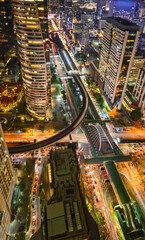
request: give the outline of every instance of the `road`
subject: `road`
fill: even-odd
[[[87,112],[88,108],[88,96],[84,86],[83,85],[81,81],[79,76],[76,76],[76,80],[79,88],[80,88],[81,93],[83,97],[83,101],[82,108],[80,112],[76,118],[72,123],[72,124],[67,127],[55,135],[47,139],[40,141],[36,143],[32,143],[28,145],[25,145],[13,147],[9,147],[9,151],[11,154],[14,153],[21,153],[30,151],[41,148],[48,145],[52,144],[58,141],[62,138],[66,136],[72,132],[77,128],[84,118]]]
[[[41,159],[37,159],[35,162],[35,173],[33,183],[31,197],[32,200],[31,205],[31,216],[29,229],[27,233],[27,239],[29,239],[40,227],[40,221],[41,217],[39,213],[39,203],[38,198],[39,188],[39,184],[41,173],[42,168],[41,167]]]
[[[119,143],[119,147],[125,155],[128,154],[135,154],[140,157],[144,157],[145,155],[145,143]]]
[[[33,135],[31,135],[28,133],[5,133],[4,136],[7,143],[13,143],[26,142],[24,143],[34,142],[34,139],[39,139],[39,141],[47,139],[49,136],[49,138],[55,135],[55,133],[51,133],[47,132],[44,133],[40,132],[33,132]],[[75,141],[83,142],[87,143],[87,141],[86,137],[84,133],[80,133],[76,134],[75,132],[71,134],[72,136],[72,140]],[[61,142],[67,142],[71,141],[69,139],[69,135],[68,135],[58,141]]]
[[[142,184],[140,183],[142,182],[141,177],[137,169],[137,168],[134,167],[132,163],[119,163],[117,164],[119,172],[119,173],[123,175],[128,181],[130,185],[134,192],[135,197],[137,198],[139,203],[140,203],[140,207],[141,206],[144,213],[145,215],[145,201],[144,188]]]
[[[62,66],[59,60],[59,58],[57,54],[57,50],[54,43],[50,41],[53,53],[54,58],[56,63],[59,74],[61,78],[61,82],[63,83],[63,87],[64,87],[67,94],[67,100],[69,103],[71,110],[73,116],[76,117],[78,115],[75,108],[72,100],[72,95],[71,97],[70,93],[67,83],[65,79],[65,75],[66,75],[62,68]],[[63,65],[63,60],[62,63]],[[63,56],[63,53],[62,54]]]
[[[79,88],[82,95],[83,100],[82,103],[82,107],[79,113],[73,122],[67,127],[58,133],[51,137],[44,140],[40,141],[36,143],[32,143],[28,145],[25,145],[13,147],[9,147],[9,152],[12,154],[17,153],[21,153],[35,150],[36,149],[42,148],[42,147],[50,145],[58,141],[62,138],[66,136],[72,132],[77,128],[84,118],[87,112],[88,108],[89,101],[88,99],[88,95],[84,86],[78,74],[73,73],[72,78],[73,76]],[[71,65],[73,68],[72,64]],[[72,60],[71,61],[72,63]]]
[[[60,63],[57,56],[56,55],[57,52],[55,46],[53,42],[50,42],[51,44],[52,49],[53,53],[57,66],[57,67],[58,70],[61,78],[63,75],[62,69],[61,68]],[[68,96],[72,111],[74,110],[74,107],[70,96],[69,93],[66,82],[65,81],[62,77],[61,80],[62,81],[64,86],[67,93],[67,97]]]
[[[83,107],[79,115],[78,116],[71,125],[67,128],[61,131],[57,134],[55,136],[51,136],[49,139],[43,140],[42,141],[35,144],[33,144],[26,146],[22,147],[21,145],[19,148],[19,150],[15,148],[13,151],[14,153],[17,152],[31,151],[31,150],[40,148],[47,145],[51,144],[59,140],[67,135],[75,129],[81,122],[85,116],[85,115],[87,111],[88,103],[88,99],[86,91],[84,87],[81,83],[80,79],[78,75],[75,75],[76,80],[78,84],[82,90],[83,100]],[[106,208],[106,212],[107,220],[110,221],[110,228],[111,226],[112,219],[111,221],[110,216],[108,209],[106,207],[106,205],[104,200],[103,203],[104,208]],[[100,191],[102,194],[102,199],[104,198],[103,195],[103,191],[101,187],[100,186]],[[10,152],[12,152],[12,148],[11,147]],[[80,133],[79,135],[79,141],[80,139]],[[114,232],[114,237],[115,235],[115,230]],[[122,134],[124,134],[123,132]]]
[[[145,131],[144,129],[140,129],[134,128],[133,130],[131,129],[127,131],[117,132],[119,133],[113,133],[111,134],[113,138],[117,138],[129,140],[129,139],[131,140],[135,140],[137,139],[142,140],[140,139],[144,140],[145,138]]]
[[[94,210],[98,210],[101,212],[105,219],[105,228],[107,229],[108,235],[109,238],[107,239],[117,240],[117,236],[116,234],[114,225],[109,212],[104,196],[104,190],[100,176],[99,169],[98,171],[98,166],[93,165],[87,166],[89,165],[83,165],[82,173],[83,177],[84,186],[86,191],[87,196],[89,197],[89,200],[93,206]]]

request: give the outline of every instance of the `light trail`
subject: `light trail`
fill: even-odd
[[[60,76],[62,77],[61,80],[63,83],[65,87],[65,89],[67,93],[67,95],[69,99],[70,105],[71,103],[71,107],[74,111],[74,107],[72,101],[70,97],[69,91],[67,87],[67,85],[64,79],[63,80],[63,75],[60,65],[59,61],[57,57],[55,57],[55,61],[56,61]],[[56,52],[55,46],[53,42],[50,42],[52,47],[53,54],[54,54],[55,56]]]

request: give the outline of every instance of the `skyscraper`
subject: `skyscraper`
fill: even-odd
[[[108,103],[111,108],[116,104],[121,107],[124,96],[127,86],[130,71],[136,51],[139,37],[139,26],[138,26],[130,21],[116,17],[111,17],[107,19],[105,26],[103,41],[100,59],[99,71],[101,76],[102,90],[105,97]]]
[[[72,29],[72,23],[73,17],[72,4],[72,0],[66,0],[64,1],[65,11],[65,16],[66,22],[65,20],[65,25],[67,25],[67,29]]]
[[[7,59],[6,59],[8,52],[12,46],[13,44],[13,27],[12,14],[12,10],[10,0],[0,0],[0,58],[1,64],[5,65]]]
[[[140,69],[139,69],[137,78],[135,84],[133,91],[133,96],[136,100],[137,101],[139,102],[139,105],[138,105],[141,110],[142,114],[143,112],[143,116],[145,119],[145,67],[144,67]]]
[[[89,31],[87,26],[85,24],[83,27],[83,31],[81,36],[80,43],[81,47],[84,47],[89,46],[90,42],[89,44]]]
[[[129,77],[128,81],[129,85],[135,85],[136,80],[137,78],[138,72],[141,67],[142,69],[145,63],[145,58],[139,53],[137,53],[134,58],[133,63],[131,68]]]
[[[4,240],[7,239],[7,235],[9,230],[10,220],[10,216],[11,212],[10,210],[12,197],[15,183],[14,171],[13,170],[10,158],[7,147],[5,142],[3,133],[2,128],[0,123],[0,239]]]
[[[48,31],[47,8],[47,1],[34,0],[30,1],[26,0],[12,0],[13,9],[17,39],[18,46],[21,65],[22,71],[22,76],[24,84],[24,89],[25,91],[27,108],[31,115],[38,118],[43,119],[45,118],[48,102],[48,96],[50,88],[50,78],[49,57],[48,44],[47,46],[48,36]]]

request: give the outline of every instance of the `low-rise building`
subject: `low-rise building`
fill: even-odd
[[[50,152],[49,171],[49,179],[50,185],[54,190],[54,194],[51,198],[46,208],[46,216],[47,226],[46,235],[48,240],[55,239],[59,239],[63,240],[68,239],[74,240],[87,239],[89,234],[88,227],[86,219],[86,211],[85,213],[82,197],[80,190],[79,183],[79,170],[75,152],[72,148],[68,148],[68,149],[53,151]]]

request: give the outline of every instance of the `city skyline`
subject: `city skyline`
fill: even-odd
[[[61,239],[80,240],[138,240],[145,239],[145,95],[145,1],[121,0],[18,0],[0,0],[0,46],[2,50],[0,54],[0,193],[0,240],[31,240],[35,239],[44,240]]]

